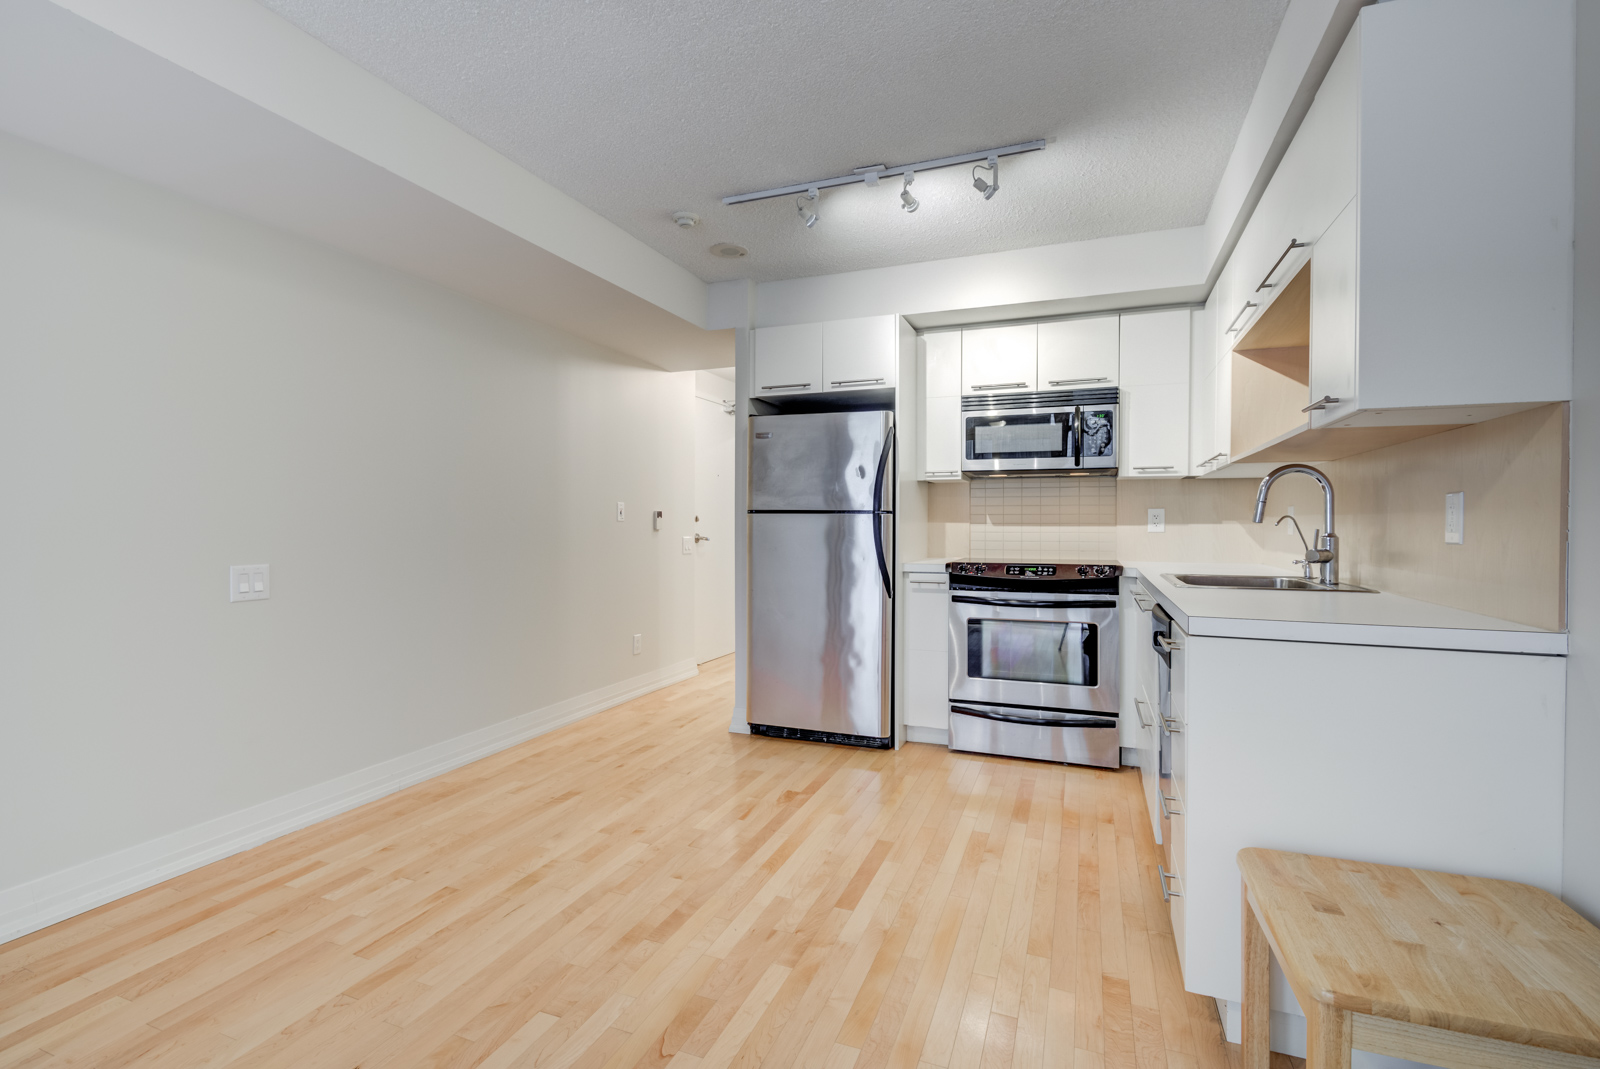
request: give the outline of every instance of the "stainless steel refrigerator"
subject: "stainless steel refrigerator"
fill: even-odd
[[[749,637],[747,715],[753,734],[892,748],[892,677],[895,459],[893,414],[885,410],[753,416],[748,419],[748,585]]]

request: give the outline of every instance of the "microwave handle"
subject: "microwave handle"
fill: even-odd
[[[1082,452],[1083,422],[1082,409],[1080,405],[1074,409],[1072,420],[1072,438],[1073,467],[1082,467]]]

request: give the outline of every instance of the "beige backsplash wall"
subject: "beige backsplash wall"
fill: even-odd
[[[1564,627],[1566,508],[1566,405],[1556,404],[1321,465],[1333,482],[1337,496],[1336,529],[1341,536],[1342,579],[1387,591],[1541,627]],[[1308,538],[1323,521],[1322,493],[1311,479],[1287,476],[1273,487],[1264,524],[1251,523],[1257,479],[1007,479],[935,484],[930,487],[929,552],[935,556],[1028,560],[1140,560],[1209,563],[1260,563],[1287,567],[1302,551],[1291,525],[1271,526],[1291,505]],[[1445,493],[1466,493],[1466,537],[1463,546],[1443,543]],[[1146,532],[1147,508],[1165,509],[1166,531]]]

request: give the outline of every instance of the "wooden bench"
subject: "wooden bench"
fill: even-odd
[[[1456,1069],[1503,1067],[1600,1068],[1600,931],[1548,892],[1524,884],[1255,848],[1240,851],[1237,862],[1243,878],[1243,1067],[1267,1069],[1269,1057],[1269,954],[1276,956],[1307,1018],[1307,1069],[1348,1069],[1352,1047]]]

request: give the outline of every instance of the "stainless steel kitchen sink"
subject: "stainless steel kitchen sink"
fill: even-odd
[[[1293,577],[1249,575],[1215,575],[1187,573],[1165,575],[1182,586],[1211,588],[1343,592],[1377,592],[1372,588],[1348,584],[1326,585],[1316,581]]]

